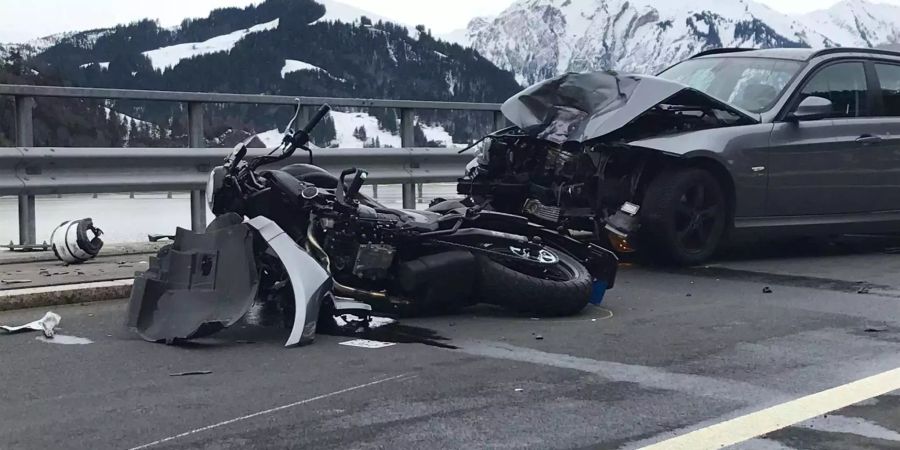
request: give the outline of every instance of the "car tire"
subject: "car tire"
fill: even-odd
[[[644,256],[657,261],[679,265],[694,265],[706,261],[715,253],[724,236],[728,214],[727,199],[720,183],[709,171],[696,168],[685,168],[663,172],[650,183],[645,194],[641,212],[641,242],[645,248]]]

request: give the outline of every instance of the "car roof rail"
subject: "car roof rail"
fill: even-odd
[[[810,58],[832,54],[847,53],[864,53],[885,55],[889,56],[900,57],[900,51],[878,48],[866,48],[844,47],[833,47],[818,50],[813,53]]]
[[[751,51],[757,49],[749,48],[716,48],[703,51],[692,56],[688,59],[693,59],[705,56],[711,55],[742,52]]]

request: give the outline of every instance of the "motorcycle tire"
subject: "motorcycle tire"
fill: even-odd
[[[476,255],[480,278],[479,298],[484,302],[507,308],[517,312],[546,317],[570,316],[578,313],[589,303],[593,289],[593,280],[587,269],[574,258],[561,252],[550,250],[559,260],[547,270],[553,270],[555,276],[551,277],[535,273],[531,266],[526,267],[504,258],[494,258],[484,255]]]

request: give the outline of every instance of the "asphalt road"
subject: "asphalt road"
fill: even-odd
[[[279,448],[634,448],[900,367],[900,275],[893,271],[900,257],[881,244],[863,249],[826,248],[807,252],[758,250],[697,269],[676,271],[624,265],[617,288],[609,293],[603,309],[591,307],[580,316],[556,320],[535,320],[480,306],[459,315],[405,320],[371,338],[401,343],[376,350],[339,345],[352,338],[321,335],[314,345],[287,350],[281,346],[288,333],[282,329],[243,325],[189,345],[167,346],[142,342],[123,328],[125,301],[55,308],[63,318],[59,334],[92,340],[83,346],[47,343],[34,334],[0,335],[0,448]],[[736,445],[738,449],[795,449],[900,448],[900,396],[893,392]],[[19,324],[41,317],[44,309],[0,313],[0,324]],[[186,371],[212,371],[207,375],[169,376]],[[859,286],[878,288],[861,294]]]

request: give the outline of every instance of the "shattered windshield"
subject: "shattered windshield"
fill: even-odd
[[[674,66],[659,75],[659,77],[684,84],[725,102],[739,107],[751,112],[760,113],[772,108],[787,85],[804,64],[800,62],[783,59],[729,56],[688,60]]]

